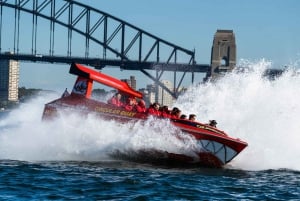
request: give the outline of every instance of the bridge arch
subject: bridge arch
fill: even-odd
[[[194,63],[194,52],[171,43],[153,35],[152,34],[109,14],[84,4],[71,0],[47,0],[43,1],[33,0],[4,0],[0,2],[0,19],[2,25],[3,7],[12,8],[15,12],[15,19],[14,26],[15,32],[13,52],[19,54],[20,34],[20,16],[22,11],[32,15],[32,54],[39,54],[36,43],[37,37],[38,17],[47,20],[50,24],[49,51],[50,56],[54,54],[55,44],[55,33],[56,25],[59,25],[67,29],[68,33],[67,40],[68,43],[67,56],[72,56],[72,35],[74,31],[85,39],[85,57],[89,57],[90,53],[89,45],[91,41],[94,42],[103,48],[102,59],[107,57],[108,51],[112,53],[117,57],[124,60],[133,60],[143,62],[152,60],[156,62],[175,63],[180,62],[190,64]],[[133,46],[138,46],[138,52],[132,55],[128,55]],[[187,61],[178,61],[178,54],[186,55]],[[2,26],[0,28],[0,38],[2,42],[4,36]],[[169,49],[169,54],[165,54],[164,50]],[[97,32],[102,35],[94,35]],[[115,47],[113,44],[115,41]]]
[[[74,0],[2,0],[0,3],[0,59],[9,59],[33,61],[37,62],[66,63],[77,62],[93,66],[100,69],[106,66],[118,66],[122,69],[129,70],[138,70],[154,81],[156,85],[161,87],[175,98],[179,95],[180,86],[187,73],[192,73],[192,82],[194,82],[194,73],[200,72],[205,74],[211,66],[207,65],[196,64],[195,57],[195,51],[186,49],[165,40],[107,13]],[[31,23],[31,36],[30,53],[20,51],[21,43],[25,42],[22,38],[22,26],[21,22],[23,13],[29,14]],[[8,8],[14,13],[11,16],[14,20],[12,39],[10,49],[13,54],[6,54],[2,44],[10,42],[6,38],[8,34],[4,28],[5,22],[4,17]],[[58,31],[58,27],[63,27],[67,34],[66,40],[67,51],[62,55],[58,55],[56,47],[60,44],[56,36]],[[172,90],[166,87],[160,80],[162,76],[167,71],[174,71],[174,86]],[[77,36],[80,36],[84,51],[83,55],[74,55],[75,41]],[[40,39],[40,27],[47,27],[48,37]],[[39,39],[49,47],[43,47],[48,53],[40,52],[40,48]],[[44,25],[39,22],[44,21],[49,23],[49,25]],[[181,72],[181,78],[178,79],[177,72]],[[155,72],[150,74],[149,70]]]

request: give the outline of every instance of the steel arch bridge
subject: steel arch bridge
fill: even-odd
[[[73,0],[0,0],[0,59],[12,59],[24,61],[59,63],[67,63],[76,62],[93,66],[99,70],[106,66],[116,66],[126,70],[139,70],[155,82],[158,90],[158,85],[160,86],[174,97],[177,98],[179,94],[179,90],[186,73],[192,73],[192,82],[194,82],[194,73],[207,73],[210,69],[209,65],[196,64],[195,57],[195,51],[188,50],[160,38],[129,23],[97,9]],[[159,81],[165,71],[174,71],[174,90],[172,91],[166,87]],[[181,78],[177,81],[177,72],[181,72]],[[155,76],[148,72],[150,70],[155,70]]]

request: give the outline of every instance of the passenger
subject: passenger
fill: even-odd
[[[128,111],[132,111],[135,106],[137,105],[135,97],[129,97],[127,100],[127,102],[125,106],[123,107]]]
[[[185,114],[184,115],[183,113],[180,117],[180,119],[185,119],[186,121],[187,117]]]
[[[179,110],[176,112],[175,113],[176,118],[180,118],[181,114],[181,110]]]
[[[195,121],[196,119],[196,115],[194,114],[190,114],[189,117],[190,122],[191,121]]]
[[[124,104],[121,100],[122,96],[120,93],[116,93],[109,101],[108,99],[108,103],[114,105],[118,107],[120,107],[124,106]]]
[[[142,113],[146,112],[146,108],[145,101],[141,99],[135,107],[136,111],[139,112],[144,112]]]
[[[216,120],[210,120],[208,125],[209,125],[216,128],[217,123]]]
[[[171,113],[168,108],[168,106],[163,106],[161,109],[161,113],[162,117],[166,118],[170,118],[171,117]]]
[[[180,111],[177,107],[174,107],[172,110],[171,114],[171,118],[180,118],[181,113],[181,109]]]
[[[159,110],[159,104],[157,103],[153,103],[148,109],[148,114],[155,116],[160,116],[161,114]]]
[[[172,112],[171,110],[171,115],[175,114],[175,112],[179,110],[177,107],[173,107]]]

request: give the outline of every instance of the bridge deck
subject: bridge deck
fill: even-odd
[[[8,59],[24,61],[46,62],[51,63],[67,63],[71,64],[73,62],[79,63],[95,67],[97,69],[101,69],[107,66],[116,66],[122,69],[127,70],[141,70],[145,69],[152,70],[157,70],[155,69],[166,71],[189,72],[197,72],[206,73],[210,69],[210,65],[206,64],[191,64],[167,63],[147,62],[131,61],[125,60],[127,61],[109,59],[89,58],[79,57],[53,56],[43,55],[37,54],[39,55],[23,54],[0,54],[0,59]]]

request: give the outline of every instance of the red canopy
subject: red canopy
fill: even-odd
[[[119,80],[115,78],[97,71],[93,70],[82,65],[76,63],[72,63],[69,72],[72,74],[78,75],[78,76],[93,80],[104,85],[114,88],[124,93],[138,98],[142,98],[143,97],[142,93],[138,92],[133,89],[125,82]]]

